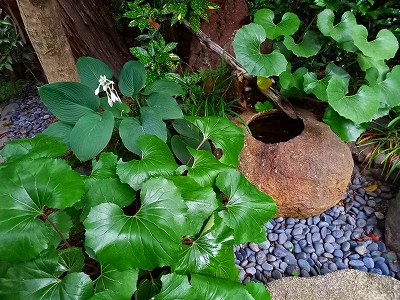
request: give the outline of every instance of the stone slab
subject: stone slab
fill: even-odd
[[[300,300],[383,300],[391,300],[400,299],[400,282],[392,277],[358,271],[359,270],[342,270],[323,275],[308,278],[292,277],[286,277],[280,280],[277,280],[267,284],[267,289],[270,291],[272,300],[287,300],[291,299]]]

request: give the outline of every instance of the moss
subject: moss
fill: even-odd
[[[0,102],[2,102],[11,98],[19,92],[22,86],[20,82],[10,82],[0,81]]]

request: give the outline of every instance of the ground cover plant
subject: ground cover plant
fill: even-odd
[[[3,240],[0,246],[0,296],[12,299],[142,299],[270,299],[264,285],[251,282],[244,287],[239,283],[233,255],[233,245],[249,241],[260,242],[265,240],[265,224],[276,212],[276,206],[271,197],[262,193],[235,169],[244,141],[243,130],[227,119],[215,117],[183,117],[179,107],[174,105],[162,106],[180,86],[171,82],[155,82],[147,86],[144,69],[140,62],[128,62],[120,73],[118,85],[123,95],[130,95],[121,99],[115,91],[106,66],[93,58],[82,58],[78,63],[81,83],[52,83],[39,88],[43,101],[60,120],[45,133],[30,139],[22,139],[7,143],[1,154],[6,162],[0,165],[0,233]],[[69,146],[82,162],[94,157],[90,175],[81,175],[71,169],[64,157]],[[101,152],[115,130],[132,156],[123,160],[111,152]],[[165,120],[172,123],[169,138],[163,139],[154,134],[165,129]],[[210,143],[224,153],[218,161],[212,152]],[[126,101],[139,109],[137,113],[132,112]],[[57,99],[61,105],[55,106],[52,99]],[[99,93],[106,93],[102,101]],[[81,145],[74,141],[77,136]]]

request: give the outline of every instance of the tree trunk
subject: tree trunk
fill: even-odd
[[[65,81],[79,81],[79,78],[72,53],[63,29],[61,21],[58,17],[60,8],[57,2],[52,0],[17,0],[18,5],[22,19],[25,25],[26,30],[47,78],[48,82]]]
[[[121,35],[115,26],[113,20],[107,10],[102,0],[53,0],[50,2],[55,2],[59,4],[59,14],[52,17],[55,19],[61,20],[65,34],[71,49],[75,61],[82,56],[89,56],[97,58],[107,64],[112,70],[117,78],[124,63],[133,58]],[[27,37],[25,33],[26,27],[23,23],[18,8],[15,4],[15,0],[0,0],[0,7],[4,10],[6,14],[10,15],[14,23],[18,27],[21,37]],[[26,2],[29,0],[17,0],[20,2]],[[29,38],[27,42],[29,45]]]

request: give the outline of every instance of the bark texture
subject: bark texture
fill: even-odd
[[[213,41],[223,48],[232,55],[234,55],[232,44],[236,30],[248,23],[247,13],[249,12],[245,0],[217,0],[213,1],[221,7],[218,9],[208,11],[209,21],[202,21],[201,30]],[[194,38],[191,45],[189,61],[189,65],[196,69],[217,69],[221,62],[221,56],[204,47],[197,38]]]
[[[59,14],[59,7],[58,2],[51,0],[17,0],[18,7],[28,35],[41,64],[48,82],[65,81],[79,81],[79,77],[75,66],[75,62],[61,23],[61,19],[57,17]]]

